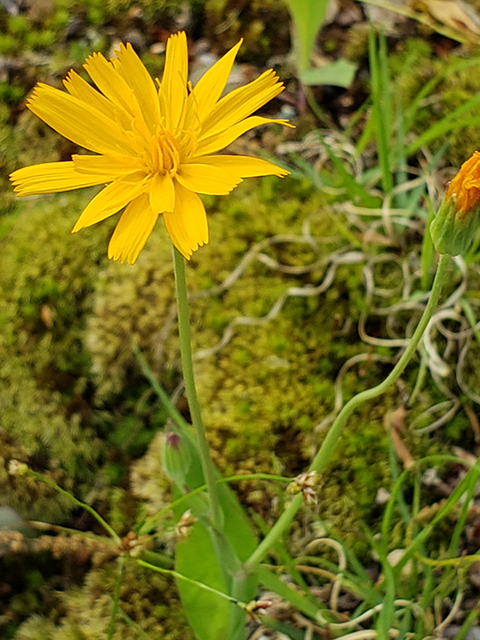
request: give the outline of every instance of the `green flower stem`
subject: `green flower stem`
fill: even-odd
[[[212,460],[204,426],[202,419],[200,406],[197,395],[194,377],[191,344],[191,337],[185,269],[185,259],[174,246],[173,252],[178,314],[178,321],[181,349],[181,358],[187,398],[192,422],[197,438],[203,473],[208,490],[211,509],[211,522],[216,531],[222,531],[223,527],[221,510],[219,502],[216,480],[216,470]]]
[[[326,436],[309,469],[319,473],[324,469],[332,454],[347,420],[355,409],[364,402],[372,399],[384,393],[390,386],[396,382],[413,356],[437,305],[444,281],[449,259],[448,255],[444,254],[439,257],[437,270],[428,302],[416,329],[406,349],[393,369],[384,381],[372,388],[359,393],[346,404],[337,416]],[[262,561],[269,551],[288,529],[303,502],[303,495],[298,493],[246,563],[246,569],[252,570]]]
[[[102,518],[98,512],[89,505],[79,500],[72,494],[61,487],[54,481],[46,476],[33,470],[23,463],[21,463],[22,467],[20,473],[29,474],[52,488],[60,494],[68,499],[76,505],[89,513],[105,530],[115,542],[119,545],[121,544],[121,539],[107,522]],[[75,531],[76,535],[81,532]]]
[[[173,576],[176,580],[180,580],[214,594],[217,596],[227,600],[233,604],[240,606],[244,611],[248,605],[231,596],[204,583],[195,580],[176,571],[157,566],[139,559],[136,563],[141,567],[146,568],[158,573]]]

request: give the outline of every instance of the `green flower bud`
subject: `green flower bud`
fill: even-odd
[[[191,459],[188,443],[179,435],[173,432],[169,432],[164,435],[162,450],[162,460],[165,473],[180,486],[184,485],[186,475],[190,467]]]
[[[470,159],[463,163],[458,173],[450,183],[447,192],[437,213],[430,226],[430,233],[436,249],[439,253],[454,256],[466,253],[472,243],[480,224],[480,153],[476,151]]]

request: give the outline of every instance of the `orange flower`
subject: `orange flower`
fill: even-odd
[[[439,253],[454,256],[466,253],[471,245],[480,225],[480,152],[476,151],[467,161],[463,163],[458,173],[451,181],[441,205],[435,217],[430,224],[430,234],[436,249]]]
[[[468,160],[462,164],[458,173],[452,180],[449,185],[446,195],[447,200],[452,199],[455,201],[458,211],[464,216],[471,211],[476,209],[480,202],[480,152],[476,151]]]

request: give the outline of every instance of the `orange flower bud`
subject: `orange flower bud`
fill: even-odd
[[[431,236],[436,249],[439,253],[448,254],[454,256],[467,252],[474,238],[480,223],[480,152],[476,151],[461,167],[458,173],[451,181],[441,205],[430,226]]]
[[[448,187],[446,195],[446,199],[452,199],[456,202],[458,210],[463,217],[478,207],[480,200],[480,152],[475,151],[473,155],[465,162],[462,165],[457,175],[453,178]]]

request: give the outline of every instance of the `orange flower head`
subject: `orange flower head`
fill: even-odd
[[[480,152],[476,151],[467,161],[463,163],[458,173],[449,184],[446,194],[436,215],[430,225],[430,231],[431,237],[437,251],[442,254],[448,254],[452,256],[465,255],[473,241],[480,225]]]
[[[452,180],[449,185],[446,195],[446,199],[454,199],[458,210],[463,217],[473,210],[477,209],[480,202],[480,152],[476,151],[468,160],[462,164],[458,173]]]

